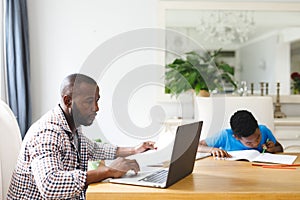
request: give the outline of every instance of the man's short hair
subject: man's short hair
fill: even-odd
[[[234,134],[238,137],[240,138],[243,137],[247,137],[253,134],[258,127],[258,124],[256,119],[255,118],[252,114],[252,113],[246,110],[239,110],[233,114],[230,120],[231,129],[232,129]]]
[[[96,85],[97,85],[97,82],[92,78],[88,76],[83,74],[75,73],[76,74],[71,74],[64,78],[64,79],[61,85],[60,90],[61,96],[66,95],[66,94],[71,95],[74,91],[73,92],[74,86],[79,85],[84,82],[85,83]]]

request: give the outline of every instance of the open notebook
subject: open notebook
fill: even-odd
[[[193,123],[182,125],[178,127],[173,145],[172,154],[170,157],[170,163],[167,168],[157,168],[150,171],[146,172],[142,170],[136,175],[128,173],[123,177],[109,180],[112,183],[116,183],[136,185],[154,187],[164,188],[168,187],[178,181],[189,175],[193,171],[196,154],[203,122],[201,121]]]
[[[296,160],[297,156],[293,155],[272,154],[270,153],[260,153],[259,151],[255,150],[241,150],[237,151],[228,151],[228,152],[232,157],[233,158],[228,158],[225,160],[246,160],[250,162],[260,162],[267,163],[286,164],[294,164],[292,163]]]
[[[202,159],[207,157],[211,156],[211,153],[197,152],[196,156],[196,160]]]

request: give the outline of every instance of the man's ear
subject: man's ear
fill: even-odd
[[[68,95],[64,95],[63,97],[63,101],[66,107],[70,107],[72,104],[72,97]]]

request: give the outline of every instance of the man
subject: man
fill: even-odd
[[[200,141],[198,148],[198,151],[203,152],[207,152],[211,153],[215,157],[220,157],[222,158],[231,156],[227,151],[255,149],[262,152],[264,148],[268,152],[272,153],[279,152],[283,152],[282,146],[276,139],[270,130],[266,126],[262,125],[258,125],[257,121],[252,114],[252,113],[246,110],[240,110],[231,115],[230,123],[231,129],[226,129],[204,140]]]
[[[8,199],[85,199],[85,192],[88,185],[111,177],[113,178],[123,176],[127,171],[132,170],[136,173],[139,171],[139,164],[134,160],[125,159],[124,157],[146,151],[154,148],[154,142],[146,142],[136,147],[117,147],[107,144],[98,144],[90,140],[81,133],[81,125],[88,126],[92,124],[99,109],[98,104],[99,96],[99,88],[93,79],[83,74],[71,74],[64,79],[61,85],[61,103],[31,126],[24,139],[16,168],[13,174],[8,193]],[[110,166],[106,166],[102,164],[95,170],[87,171],[88,164],[88,160],[116,159],[112,162]]]

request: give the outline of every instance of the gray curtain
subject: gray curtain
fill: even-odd
[[[8,102],[18,121],[22,136],[24,139],[25,134],[31,123],[31,115],[30,90],[30,74],[29,51],[28,23],[27,12],[27,0],[6,0],[6,17],[5,21],[6,47],[6,58],[7,76],[8,98]]]

